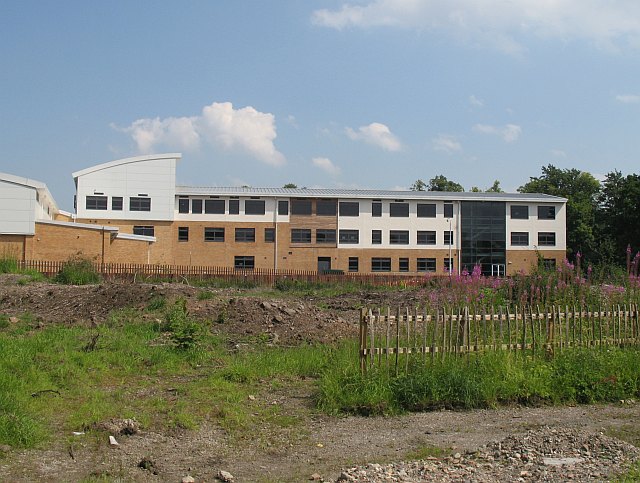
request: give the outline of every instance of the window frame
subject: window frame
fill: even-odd
[[[418,218],[436,218],[437,214],[437,205],[434,203],[418,203],[416,209],[416,213]]]
[[[410,245],[410,239],[409,241],[410,234],[409,230],[389,230],[389,245]]]
[[[553,205],[537,205],[538,220],[555,220],[557,215],[556,211],[556,207]]]
[[[190,213],[190,199],[187,197],[182,197],[178,198],[178,213],[181,214],[186,214]]]
[[[124,200],[122,196],[113,196],[111,199],[111,210],[114,211],[123,211],[123,204]],[[115,203],[117,202],[118,204]]]
[[[290,210],[292,216],[312,216],[313,212],[313,205],[312,200],[308,199],[291,199]]]
[[[371,257],[371,272],[391,272],[392,270],[391,261],[391,257]]]
[[[453,230],[445,230],[443,233],[443,244],[446,246],[452,246],[456,243],[454,243],[455,239],[453,234]],[[449,238],[449,241],[447,241],[447,238]]]
[[[421,257],[417,259],[416,271],[418,272],[435,273],[437,270],[437,258],[427,257],[425,258]]]
[[[312,235],[311,229],[298,228],[292,228],[290,234],[292,244],[310,244]]]
[[[380,201],[373,201],[372,204],[372,217],[382,217],[382,202]]]
[[[359,244],[359,230],[355,229],[340,229],[338,235],[338,240],[339,244]]]
[[[226,208],[226,203],[224,199],[204,199],[204,214],[225,214]]]
[[[271,227],[265,227],[264,230],[264,242],[267,243],[275,243],[276,233],[276,229]]]
[[[316,202],[316,216],[320,216],[324,217],[326,216],[331,217],[335,217],[337,214],[337,201],[329,199],[317,199]]]
[[[255,215],[259,216],[261,215],[265,215],[266,211],[266,207],[265,200],[248,199],[244,201],[244,215]]]
[[[557,246],[557,237],[556,232],[537,232],[537,245],[546,247],[553,246]]]
[[[244,255],[238,255],[234,257],[234,270],[255,270],[255,256],[251,255],[252,256]]]
[[[93,211],[103,211],[107,210],[108,202],[108,196],[100,195],[88,195],[85,199],[85,209]]]
[[[529,220],[529,205],[515,205],[513,203],[510,207],[510,219]]]
[[[349,257],[348,260],[348,271],[351,272],[358,272],[359,270],[359,257]]]
[[[359,217],[359,201],[340,201],[338,204],[338,210],[339,216],[344,217]]]
[[[132,230],[133,235],[146,236],[155,237],[155,230],[153,225],[133,225]]]
[[[404,257],[400,257],[402,258],[399,258],[399,272],[409,272],[410,270],[410,262],[409,258]]]
[[[408,202],[390,202],[389,205],[389,217],[405,218],[410,216],[410,207]]]
[[[416,237],[416,245],[437,245],[437,232],[434,230],[418,230]]]
[[[138,196],[136,197],[129,197],[129,212],[151,212],[151,197],[142,197]]]
[[[513,231],[515,232],[511,232],[510,238],[510,242],[511,246],[529,246],[529,232],[517,232]]]
[[[255,228],[249,227],[236,227],[234,231],[234,241],[237,243],[255,243],[256,239]]]
[[[225,227],[204,227],[204,239],[203,237],[204,242],[225,243]]]
[[[240,200],[238,199],[229,199],[228,206],[228,214],[231,215],[239,215],[240,211],[239,209],[240,205]]]
[[[180,226],[178,227],[177,236],[177,241],[180,242],[188,242],[189,240],[189,227],[187,226]]]
[[[373,231],[372,229],[371,241],[372,245],[381,245],[382,243],[383,238],[382,234],[382,230],[374,229]]]
[[[449,202],[445,202],[443,205],[443,213],[445,218],[453,218],[454,216],[453,203]]]
[[[321,244],[336,244],[336,229],[316,229],[316,243]]]

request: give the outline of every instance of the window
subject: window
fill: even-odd
[[[336,243],[336,229],[316,229],[316,243]]]
[[[556,244],[556,236],[555,232],[538,232],[538,245],[541,246],[555,246]]]
[[[234,268],[242,270],[253,270],[255,266],[255,260],[254,256],[234,256]]]
[[[359,216],[359,202],[339,202],[339,216],[352,216],[356,217]]]
[[[389,244],[409,244],[409,231],[399,230],[391,230],[390,233]]]
[[[225,214],[225,200],[215,199],[206,199],[204,208],[206,214]]]
[[[112,197],[112,210],[115,211],[122,211],[123,209],[123,197]]]
[[[447,231],[444,231],[444,239],[443,243],[446,245],[451,245],[454,243],[453,236],[453,231]]]
[[[417,217],[434,218],[436,217],[436,204],[431,204],[417,203]]]
[[[316,216],[335,216],[337,212],[337,204],[335,200],[317,200],[316,205]]]
[[[510,213],[511,219],[529,219],[529,207],[525,205],[511,205],[510,209]]]
[[[436,258],[417,258],[417,272],[436,272]]]
[[[130,197],[130,211],[151,211],[151,198],[147,197]]]
[[[178,209],[179,213],[189,213],[189,199],[186,197],[182,198],[179,198],[178,203]]]
[[[512,232],[511,235],[511,245],[514,246],[525,246],[529,245],[529,233],[527,232]]]
[[[556,218],[555,206],[538,206],[538,219],[547,219],[552,220]]]
[[[311,229],[291,229],[291,243],[311,243]]]
[[[436,231],[417,231],[417,245],[436,245]]]
[[[451,203],[445,203],[444,206],[444,217],[447,218],[452,218],[453,216],[453,204]]]
[[[245,215],[265,215],[265,200],[245,200]]]
[[[191,212],[195,214],[200,214],[202,213],[203,205],[203,200],[201,199],[193,199],[192,201]]]
[[[107,196],[86,196],[86,210],[107,210]]]
[[[339,230],[339,243],[344,244],[359,244],[359,230]]]
[[[348,262],[348,271],[351,272],[358,272],[359,270],[359,261],[358,257],[349,257]]]
[[[235,215],[239,214],[239,199],[230,199],[229,202],[229,214],[231,215]]]
[[[235,242],[255,242],[255,228],[235,228]]]
[[[380,230],[372,230],[372,244],[382,244],[382,231]]]
[[[380,202],[372,202],[372,217],[381,217],[382,215],[382,203]]]
[[[399,261],[399,271],[402,272],[408,272],[409,270],[409,259],[407,258],[400,258]]]
[[[391,272],[391,258],[375,257],[371,259],[371,272]]]
[[[409,217],[409,204],[407,203],[392,202],[390,205],[390,217]]]
[[[265,243],[274,243],[275,241],[275,228],[265,228],[264,231],[264,239]]]
[[[291,214],[294,215],[310,216],[312,213],[312,204],[311,200],[304,200],[294,199],[291,203]]]
[[[137,235],[150,236],[154,236],[154,226],[140,226],[134,225],[133,228],[133,234]]]
[[[209,227],[204,227],[204,242],[225,242],[225,228]]]
[[[453,272],[453,258],[445,258],[444,261],[444,268],[445,272],[449,273]]]
[[[289,213],[289,202],[286,200],[282,200],[278,201],[278,215],[283,216],[287,216]]]
[[[545,269],[550,270],[554,270],[556,267],[556,260],[554,259],[543,259],[542,262],[542,267]]]
[[[185,242],[189,240],[189,227],[178,227],[178,241],[183,242]]]

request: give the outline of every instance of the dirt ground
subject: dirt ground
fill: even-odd
[[[516,407],[464,412],[440,411],[385,418],[331,417],[313,412],[312,388],[310,383],[291,390],[269,389],[255,396],[281,406],[283,412],[302,416],[302,422],[290,428],[257,428],[241,440],[231,436],[219,427],[205,424],[198,431],[176,430],[161,434],[142,429],[130,435],[117,435],[119,446],[111,446],[101,433],[63,436],[46,449],[19,451],[0,447],[0,481],[77,481],[90,478],[99,481],[179,481],[188,474],[197,481],[214,481],[220,470],[230,472],[237,481],[305,481],[315,474],[326,481],[336,481],[342,469],[359,464],[400,461],[436,448],[444,455],[468,452],[511,435],[521,435],[532,429],[547,426],[605,433],[638,445],[640,441],[640,404],[633,402],[596,406],[523,408]],[[262,336],[285,346],[303,341],[327,342],[357,334],[360,307],[414,306],[424,295],[417,291],[350,294],[341,296],[295,298],[286,294],[234,289],[211,289],[211,295],[202,296],[203,289],[181,284],[126,284],[108,283],[78,287],[43,283],[17,284],[16,276],[0,276],[0,314],[19,316],[28,312],[38,324],[96,324],[105,320],[113,309],[132,307],[145,308],[160,294],[170,300],[183,296],[193,317],[221,321],[219,330],[241,339],[247,336]]]

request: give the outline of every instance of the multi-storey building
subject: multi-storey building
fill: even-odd
[[[76,186],[76,221],[86,226],[99,226],[147,243],[136,245],[144,254],[130,256],[150,263],[225,266],[243,269],[341,270],[346,272],[443,273],[481,266],[483,273],[498,275],[527,271],[541,259],[548,265],[559,263],[566,254],[566,199],[542,194],[424,192],[373,190],[198,187],[176,186],[176,166],[181,154],[167,154],[135,157],[109,162],[73,173]]]

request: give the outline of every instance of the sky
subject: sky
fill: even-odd
[[[584,170],[600,177],[616,169],[626,174],[640,172],[640,2],[633,0],[292,0],[90,1],[0,1],[0,171],[45,182],[62,209],[71,210],[74,190],[71,173],[100,163],[141,154],[182,152],[176,180],[183,185],[278,187],[290,182],[302,187],[407,189],[418,178],[427,181],[440,173],[468,188],[489,188],[497,178],[505,191],[514,191],[547,165]]]

